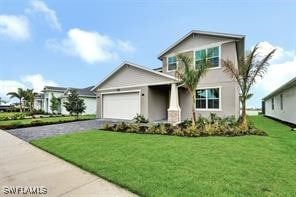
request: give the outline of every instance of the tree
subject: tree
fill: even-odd
[[[19,99],[20,111],[21,112],[23,111],[22,104],[22,100],[26,95],[26,91],[21,88],[19,88],[18,87],[17,92],[10,92],[6,94],[11,97],[10,98],[10,99],[15,98]]]
[[[52,92],[52,97],[50,101],[51,103],[50,108],[53,113],[55,112],[59,112],[57,111],[61,108],[60,107],[61,102],[59,98],[55,97],[53,93]]]
[[[1,96],[0,99],[0,106],[2,103],[5,104],[8,102],[4,100],[3,100]]]
[[[24,91],[26,92],[25,93],[24,98],[26,106],[28,107],[30,112],[32,113],[34,111],[34,107],[35,95],[36,97],[37,93],[33,92],[33,89],[28,89]]]
[[[181,54],[180,53],[177,57],[178,60],[184,65],[180,67],[180,68],[176,73],[177,77],[179,78],[181,83],[183,87],[187,89],[187,90],[190,94],[192,99],[192,124],[194,127],[196,120],[195,106],[196,100],[196,88],[200,80],[206,73],[211,64],[207,59],[206,55],[203,55],[202,59],[199,63],[197,68],[195,68],[192,58],[188,56]]]
[[[64,106],[66,109],[70,114],[70,115],[75,114],[77,119],[79,118],[79,114],[83,113],[85,111],[86,107],[83,99],[80,99],[78,94],[77,91],[72,89],[71,91],[70,89],[70,93],[67,98],[68,99],[64,102]]]
[[[235,79],[239,86],[240,90],[240,100],[242,107],[242,112],[239,120],[243,128],[247,129],[248,125],[247,126],[246,111],[246,101],[253,95],[249,93],[252,86],[253,86],[258,78],[262,78],[266,72],[269,65],[269,61],[275,53],[276,49],[274,49],[264,56],[260,56],[258,52],[259,46],[257,43],[256,46],[250,51],[246,52],[246,54],[239,58],[238,65],[237,68],[232,61],[228,60],[222,60],[224,67],[224,71],[231,77]]]

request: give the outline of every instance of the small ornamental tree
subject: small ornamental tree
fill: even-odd
[[[66,109],[70,114],[71,115],[75,114],[77,119],[79,118],[79,114],[81,114],[85,111],[86,107],[83,99],[80,99],[78,94],[76,90],[70,90],[70,94],[68,95],[67,99],[64,103],[64,106]]]
[[[53,113],[57,112],[58,114],[58,110],[59,112],[61,102],[59,98],[55,97],[53,93],[52,92],[52,97],[50,101],[51,103],[50,108],[52,112]]]

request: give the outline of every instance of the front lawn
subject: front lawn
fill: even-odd
[[[36,126],[43,125],[68,122],[76,121],[76,116],[55,116],[57,117],[32,118],[17,120],[10,120],[0,121],[0,129],[7,129],[20,128],[32,126]],[[79,115],[79,120],[87,120],[94,119],[97,117],[94,115],[81,115],[80,117]]]
[[[259,116],[249,117],[258,128],[266,131],[269,136],[219,137],[200,137],[194,138],[157,135],[147,135],[110,132],[94,130],[33,141],[32,143],[99,176],[109,180],[138,194],[145,196],[296,196],[296,133],[290,130],[290,128],[270,119]]]

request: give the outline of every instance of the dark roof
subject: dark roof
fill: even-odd
[[[296,77],[294,77],[294,78],[290,80],[286,83],[281,86],[277,89],[269,94],[262,99],[265,100],[266,100],[278,94],[283,91],[295,86],[296,86]]]
[[[158,68],[154,68],[153,70],[158,71],[162,71],[162,67],[156,67]]]
[[[47,90],[58,91],[63,92],[67,90],[67,88],[63,87],[59,87],[49,86],[45,86],[43,91]]]
[[[77,88],[68,88],[66,92],[65,91],[65,95],[69,90],[76,90],[78,94],[78,95],[82,96],[86,96],[95,97],[96,95],[95,93],[90,90],[93,88],[94,88],[94,86],[90,86],[85,88],[79,88],[81,89]]]

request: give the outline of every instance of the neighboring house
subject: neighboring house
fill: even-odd
[[[91,86],[89,87],[80,89],[74,88],[69,88],[65,91],[63,96],[62,96],[61,100],[62,104],[65,100],[66,102],[67,95],[70,94],[70,90],[73,89],[75,89],[77,92],[79,96],[79,97],[83,99],[86,106],[86,108],[84,114],[96,114],[96,97],[95,93],[90,90],[95,86]],[[61,112],[63,114],[68,114],[68,113],[64,107],[62,107]]]
[[[295,77],[265,97],[263,99],[263,113],[267,116],[275,118],[286,122],[291,123],[296,125],[296,77]]]
[[[43,90],[41,91],[44,93],[35,97],[35,106],[34,104],[35,109],[41,109],[46,112],[48,113],[52,113],[51,108],[50,109],[52,96],[53,95],[61,100],[61,105],[59,111],[58,109],[58,113],[65,114],[69,114],[63,105],[63,103],[68,95],[70,89],[75,89],[79,95],[79,97],[83,99],[86,106],[86,110],[85,110],[84,114],[95,114],[96,112],[96,95],[90,90],[95,86],[92,86],[85,88],[80,89],[76,88],[52,87],[54,86],[45,86]]]
[[[221,59],[229,59],[237,66],[238,59],[244,52],[244,36],[240,35],[198,31],[191,31],[160,54],[158,58],[162,63],[161,68],[153,69],[149,69],[134,63],[128,62],[124,62],[102,81],[93,88],[97,95],[97,118],[131,119],[138,113],[142,114],[151,121],[166,120],[172,123],[176,123],[191,117],[191,97],[176,77],[175,72],[181,65],[176,58],[176,54],[183,53],[192,56],[192,57],[197,68],[200,60],[201,54],[208,54],[213,66],[201,80],[196,90],[196,109],[197,115],[208,116],[213,112],[220,116],[228,116],[233,115],[238,118],[240,110],[239,103],[239,89],[237,83],[224,72],[221,63]]]

